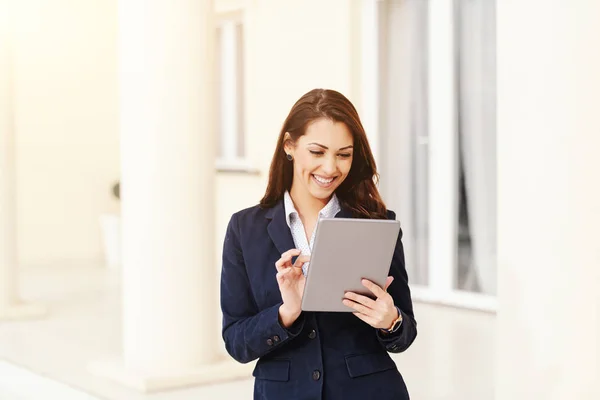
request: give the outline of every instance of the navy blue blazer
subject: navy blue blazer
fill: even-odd
[[[282,300],[276,279],[275,263],[284,252],[295,247],[291,233],[286,221],[283,200],[274,207],[266,210],[257,206],[234,213],[229,222],[224,242],[221,281],[221,305],[223,316],[222,334],[228,353],[238,362],[247,363],[258,358],[253,374],[255,378],[254,399],[282,400],[351,399],[405,400],[409,398],[405,384],[388,352],[398,353],[407,349],[415,339],[417,333],[407,276],[400,232],[389,273],[395,278],[388,290],[397,306],[402,310],[403,322],[400,329],[393,334],[385,336],[350,313],[302,312],[297,321],[287,330],[279,323],[278,312]],[[343,209],[335,217],[353,217]],[[388,219],[395,219],[395,214],[388,210]]]

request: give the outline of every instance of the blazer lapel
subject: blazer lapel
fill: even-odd
[[[276,206],[267,211],[266,218],[272,219],[267,228],[270,237],[280,254],[282,254],[291,249],[295,248],[295,246],[291,232],[286,220],[284,203],[283,199],[278,202]]]

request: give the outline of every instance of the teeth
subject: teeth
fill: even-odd
[[[328,184],[332,182],[333,180],[333,178],[327,180],[316,175],[313,175],[317,181],[324,184]]]

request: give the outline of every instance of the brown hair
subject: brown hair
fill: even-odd
[[[350,211],[354,217],[373,219],[387,219],[387,211],[376,186],[376,182],[379,178],[373,156],[363,127],[356,109],[346,97],[337,91],[322,89],[314,89],[301,97],[292,108],[282,127],[270,168],[269,180],[265,195],[260,202],[260,206],[264,208],[270,208],[274,206],[283,198],[285,191],[291,189],[293,174],[293,163],[287,160],[284,149],[285,133],[289,133],[293,142],[297,141],[299,137],[305,134],[307,126],[312,122],[321,118],[326,118],[336,122],[344,123],[352,133],[354,144],[354,156],[349,174],[335,192],[342,206]]]

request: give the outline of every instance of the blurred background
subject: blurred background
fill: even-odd
[[[405,353],[393,356],[414,399],[598,399],[600,315],[599,286],[600,248],[596,226],[600,224],[597,151],[600,146],[600,50],[600,5],[594,0],[565,3],[535,1],[447,0],[0,0],[0,399],[251,399],[252,365],[240,366],[227,359],[221,340],[218,288],[222,242],[231,213],[258,203],[265,190],[271,159],[280,127],[295,101],[312,88],[331,88],[345,94],[358,109],[378,165],[382,198],[402,223],[407,266],[419,329],[417,341]]]

